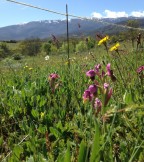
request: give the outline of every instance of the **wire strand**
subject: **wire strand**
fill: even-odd
[[[29,137],[29,134],[25,136],[17,145],[19,145],[25,140],[27,140],[25,139]],[[6,160],[7,157],[11,155],[12,151],[10,151],[4,158],[3,160],[2,158],[2,162]]]

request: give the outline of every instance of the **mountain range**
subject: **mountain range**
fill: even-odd
[[[67,24],[66,26],[66,20],[43,20],[41,21],[34,21],[22,24],[13,25],[0,28],[0,40],[22,40],[32,38],[38,38],[43,39],[51,37],[51,35],[60,36],[66,37]],[[107,18],[99,19],[93,18],[89,20],[79,19],[73,19],[69,20],[69,35],[75,37],[73,36],[91,35],[96,34],[96,32],[104,34],[114,34],[121,31],[125,30],[127,29],[117,26],[118,25],[126,25],[127,20],[136,20],[138,21],[141,28],[143,28],[144,26],[144,18],[128,17],[123,17],[119,18]],[[116,25],[113,24],[118,24]]]

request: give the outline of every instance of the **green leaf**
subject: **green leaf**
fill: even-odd
[[[38,131],[43,134],[45,134],[46,130],[46,127],[40,124],[38,128]]]
[[[80,148],[78,158],[78,162],[85,162],[86,160],[87,144],[86,146],[86,144],[83,140],[80,145]]]
[[[37,103],[39,101],[41,97],[39,96],[41,95],[37,95],[36,100],[37,98]]]
[[[50,132],[57,138],[61,136],[61,134],[56,128],[52,127],[50,127]]]
[[[0,146],[2,146],[3,141],[3,137],[0,137]]]
[[[59,155],[57,159],[57,162],[63,162],[64,160],[64,154],[62,153],[60,154]]]
[[[128,104],[133,103],[133,98],[131,93],[127,91],[126,90],[124,96],[123,94],[123,99],[124,103]]]
[[[67,148],[64,159],[64,162],[71,162],[71,158],[70,149],[69,143],[67,147]]]
[[[14,147],[13,154],[16,155],[17,158],[20,158],[20,155],[23,151],[23,147],[19,145],[17,145]]]
[[[99,157],[100,152],[99,154],[100,148],[100,133],[99,126],[96,120],[95,133],[94,140],[91,153],[90,162],[99,162],[100,156]]]
[[[34,118],[38,118],[39,116],[39,112],[36,110],[32,109],[31,114],[32,114]]]
[[[43,97],[42,96],[39,104],[40,108],[41,107],[45,105],[46,101],[47,100]]]
[[[26,162],[34,162],[34,159],[31,155]]]

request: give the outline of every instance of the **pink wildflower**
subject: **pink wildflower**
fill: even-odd
[[[102,102],[97,98],[95,100],[94,107],[96,111],[96,115],[98,115],[98,114],[101,110],[102,106]]]
[[[105,102],[104,101],[104,105],[105,107],[108,103],[111,97],[113,92],[112,88],[111,87],[109,91],[106,95]]]
[[[97,108],[101,109],[102,105],[102,102],[97,98],[96,97],[94,106],[97,110]]]
[[[104,83],[104,89],[106,89],[110,86],[109,85],[108,83]]]
[[[113,75],[113,70],[110,69],[111,64],[109,62],[106,67],[107,71],[106,75],[110,76],[111,79],[114,83],[116,80],[116,78],[114,74]]]
[[[137,73],[141,73],[144,69],[144,66],[140,66],[137,70]]]
[[[48,79],[50,80],[54,80],[60,77],[59,76],[59,75],[55,73],[53,73],[49,75]]]
[[[105,75],[105,73],[102,69],[102,75],[100,76],[104,77]]]
[[[107,74],[109,76],[111,76],[111,69],[110,68],[111,64],[109,62],[106,67],[107,71],[106,75]]]
[[[91,94],[96,95],[97,93],[97,86],[95,85],[90,85],[88,89],[89,90]]]
[[[55,91],[55,90],[58,86],[58,84],[56,84],[56,79],[60,78],[59,77],[59,75],[55,73],[51,73],[53,74],[50,74],[48,78],[52,92],[53,94]]]
[[[99,73],[99,69],[101,69],[101,64],[99,64],[95,66],[95,69],[96,73]]]
[[[91,80],[94,80],[95,78],[96,73],[95,72],[94,70],[90,70],[86,72],[86,74],[89,78],[90,77]]]
[[[86,103],[87,101],[91,101],[92,100],[92,96],[89,90],[85,90],[83,96],[83,102]]]

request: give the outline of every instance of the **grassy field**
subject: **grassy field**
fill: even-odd
[[[120,45],[118,51],[107,52],[103,44],[90,51],[84,53],[74,54],[70,54],[69,62],[66,55],[50,56],[46,61],[44,56],[26,57],[18,61],[8,58],[0,62],[0,143],[0,161],[7,162],[46,162],[102,162],[144,162],[144,83],[144,71],[136,71],[140,66],[144,66],[144,52],[141,50],[132,50],[131,44],[125,43]]]

